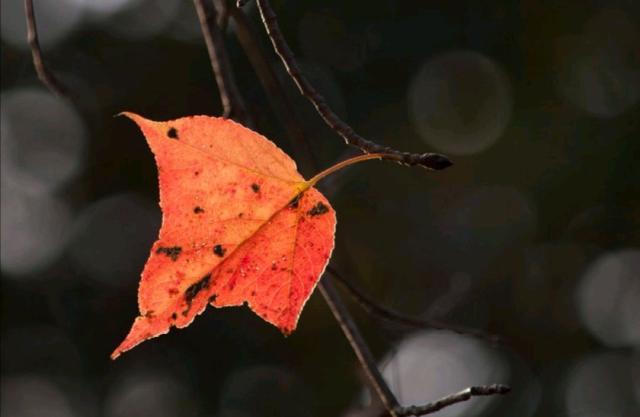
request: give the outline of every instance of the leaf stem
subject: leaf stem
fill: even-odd
[[[305,183],[305,189],[313,187],[318,181],[335,172],[341,169],[350,165],[358,163],[363,161],[375,159],[384,159],[388,157],[388,155],[379,153],[370,153],[361,155],[339,162],[332,166],[322,171],[307,181]]]

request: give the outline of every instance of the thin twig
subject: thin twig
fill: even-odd
[[[295,110],[287,98],[286,93],[270,62],[264,49],[256,39],[256,35],[246,14],[240,9],[231,5],[227,5],[227,9],[235,24],[234,31],[240,45],[243,49],[264,89],[271,106],[287,132],[303,174],[309,174],[315,171],[317,164],[309,146],[308,137],[303,128],[296,119]]]
[[[68,89],[58,80],[45,64],[42,55],[37,28],[33,4],[33,0],[25,0],[24,2],[28,43],[31,51],[33,63],[37,75],[41,82],[53,93],[59,96],[69,98]]]
[[[230,8],[235,8],[229,5],[228,0],[211,0],[214,2],[215,8],[217,12],[217,24],[221,32],[225,32],[227,28],[229,16],[230,16]]]
[[[332,282],[325,276],[319,284],[319,289],[326,301],[354,351],[371,384],[382,402],[388,414],[393,417],[399,417],[396,411],[400,406],[395,396],[390,389],[380,372],[377,366],[374,358],[368,346],[362,337],[351,315],[341,299]]]
[[[216,17],[216,11],[210,0],[193,0],[198,16],[201,28],[208,52],[211,64],[219,91],[223,109],[223,116],[227,118],[231,118],[247,125],[251,125],[251,121],[245,107],[243,99],[239,92],[227,54],[222,34],[217,24]]]
[[[473,336],[494,343],[500,340],[495,336],[486,334],[480,331],[463,327],[445,324],[437,321],[425,319],[401,313],[387,307],[383,306],[366,294],[338,271],[329,264],[327,271],[342,284],[342,285],[365,311],[387,321],[398,323],[417,328],[426,329],[448,330],[463,335]]]
[[[405,165],[420,166],[433,170],[440,170],[451,166],[452,162],[444,155],[433,153],[425,153],[419,154],[399,151],[370,141],[359,135],[346,123],[342,120],[331,110],[323,96],[319,94],[303,74],[279,27],[276,16],[268,0],[256,0],[263,24],[277,54],[282,61],[288,73],[295,83],[302,94],[311,102],[327,125],[343,138],[346,144],[359,148],[363,153],[382,153],[390,155],[390,159]]]
[[[506,386],[498,384],[492,384],[494,385],[480,386],[473,386],[454,394],[442,398],[434,402],[419,406],[413,405],[414,406],[399,407],[395,410],[398,417],[420,416],[434,413],[444,408],[460,402],[466,401],[473,397],[481,396],[502,395],[509,392],[510,388]]]

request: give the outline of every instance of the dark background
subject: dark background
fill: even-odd
[[[308,76],[342,117],[364,136],[403,150],[446,152],[456,165],[438,174],[385,162],[370,162],[343,170],[323,186],[339,215],[333,265],[382,304],[418,316],[470,327],[501,338],[499,343],[448,332],[414,329],[368,316],[344,294],[395,392],[404,404],[423,403],[471,385],[499,382],[513,386],[508,397],[476,399],[441,412],[438,416],[637,416],[640,412],[640,9],[635,1],[494,2],[458,1],[288,1],[273,1],[284,32]],[[219,98],[191,1],[172,0],[36,0],[44,57],[77,98],[73,103],[53,97],[36,79],[26,45],[22,1],[2,0],[2,224],[1,257],[2,279],[2,415],[8,417],[67,416],[365,416],[357,410],[370,402],[355,357],[318,292],[311,297],[295,333],[287,338],[244,308],[208,310],[189,327],[144,343],[113,363],[108,356],[125,335],[137,311],[136,290],[140,272],[160,223],[154,160],[136,126],[112,115],[127,109],[160,121],[193,114],[221,114]],[[253,2],[244,7],[265,49],[283,81],[317,159],[323,168],[351,154],[287,80],[261,29]],[[291,154],[290,144],[229,25],[227,44],[238,81],[259,130]]]

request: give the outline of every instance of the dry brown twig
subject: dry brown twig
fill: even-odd
[[[510,388],[506,386],[497,384],[482,386],[473,386],[465,389],[457,393],[446,396],[434,402],[419,406],[412,406],[400,407],[395,410],[398,417],[421,416],[434,413],[444,408],[460,402],[464,402],[474,397],[482,396],[503,395],[509,392]]]
[[[349,125],[339,118],[335,112],[329,107],[324,98],[307,79],[302,72],[278,25],[277,18],[268,0],[256,0],[257,5],[266,31],[277,54],[280,58],[288,73],[298,88],[301,94],[310,101],[327,125],[343,138],[346,144],[358,148],[365,153],[379,153],[388,155],[387,159],[409,166],[420,166],[432,170],[442,170],[453,164],[446,156],[435,153],[411,153],[396,150],[390,147],[380,145],[357,134]]]
[[[44,62],[39,41],[39,37],[37,27],[34,8],[32,0],[25,0],[24,3],[27,32],[27,38],[30,49],[35,70],[38,77],[43,84],[54,94],[61,97],[69,98],[68,90],[48,68]]]
[[[194,0],[194,4],[198,15],[199,21],[208,52],[212,68],[219,90],[219,94],[223,108],[223,117],[228,118],[232,118],[246,125],[251,126],[252,122],[247,111],[242,97],[237,86],[227,54],[223,36],[217,22],[217,15],[216,10],[211,0]]]
[[[446,324],[437,321],[414,316],[401,313],[390,308],[384,306],[379,303],[366,294],[336,269],[333,265],[328,265],[327,270],[349,293],[360,306],[368,313],[387,321],[397,323],[415,328],[424,329],[430,329],[451,331],[463,335],[470,336],[487,341],[491,343],[496,343],[501,340],[496,336],[487,334],[481,331],[464,327]]]
[[[268,100],[276,116],[284,127],[292,145],[293,151],[298,158],[298,163],[303,174],[312,174],[317,164],[311,150],[304,127],[297,121],[295,109],[288,99],[285,90],[272,65],[270,57],[257,38],[255,31],[243,10],[227,3],[226,7],[229,14],[235,23],[234,32],[238,41],[265,91]]]

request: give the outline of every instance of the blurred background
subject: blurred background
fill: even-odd
[[[474,384],[505,383],[514,389],[508,396],[476,399],[441,411],[437,416],[628,417],[640,415],[640,5],[632,0],[540,2],[283,0],[273,2],[284,32],[307,75],[341,116],[364,136],[403,150],[445,152],[456,165],[438,174],[379,161],[362,164],[340,172],[323,186],[338,213],[337,247],[331,264],[382,304],[409,314],[472,328],[500,338],[499,343],[446,331],[422,330],[383,321],[364,312],[345,295],[390,384],[403,404],[421,404]],[[145,343],[113,362],[108,356],[126,334],[137,311],[136,294],[139,275],[160,223],[154,162],[138,129],[129,121],[112,115],[127,109],[160,121],[195,114],[222,114],[218,94],[192,3],[178,0],[36,0],[35,5],[44,58],[75,96],[74,102],[54,97],[36,79],[26,41],[23,5],[19,0],[1,1],[1,321],[1,415],[8,417],[157,417],[364,416],[371,400],[355,357],[318,292],[311,297],[295,333],[287,338],[244,308],[208,310],[189,327]],[[286,78],[262,31],[253,1],[243,8],[286,90],[320,166],[325,167],[351,154]],[[291,154],[292,146],[235,37],[233,21],[225,31],[233,69],[258,129]]]

